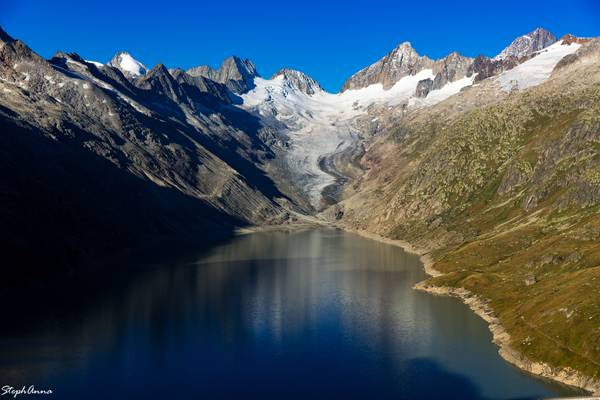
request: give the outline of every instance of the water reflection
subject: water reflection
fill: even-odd
[[[499,359],[484,323],[457,301],[414,292],[411,285],[425,277],[415,256],[404,253],[401,249],[334,230],[312,230],[292,233],[274,232],[242,236],[201,256],[153,267],[126,283],[118,282],[106,286],[100,295],[50,306],[39,313],[13,321],[0,336],[0,375],[3,384],[51,386],[59,398],[160,398],[235,398],[243,394],[277,398],[289,397],[450,398],[512,398],[567,393],[564,389],[526,377]]]

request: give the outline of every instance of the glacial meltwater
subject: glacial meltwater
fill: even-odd
[[[291,232],[267,232],[239,236],[222,245],[171,262],[151,263],[126,279],[120,274],[97,281],[101,288],[94,294],[84,292],[60,302],[62,288],[30,300],[37,306],[20,314],[17,302],[2,304],[15,317],[3,320],[0,335],[0,384],[20,388],[34,385],[36,390],[53,390],[51,395],[22,395],[17,398],[56,399],[216,399],[228,398],[322,399],[509,399],[538,398],[574,394],[569,389],[528,376],[501,359],[485,323],[457,299],[439,297],[413,290],[413,284],[427,278],[417,256],[405,253],[402,249],[338,230],[317,229]]]

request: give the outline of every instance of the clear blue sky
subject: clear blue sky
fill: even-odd
[[[105,62],[118,50],[126,50],[150,68],[158,63],[185,68],[202,64],[219,65],[222,59],[232,54],[252,59],[263,76],[269,76],[283,66],[302,70],[316,79],[329,91],[337,91],[348,76],[383,56],[400,42],[410,40],[419,53],[439,58],[454,50],[469,56],[481,54],[495,55],[515,37],[541,25],[559,36],[568,33],[584,36],[600,36],[600,0],[547,0],[538,2],[527,0],[483,1],[401,1],[355,0],[255,1],[221,0],[199,1],[166,1],[106,0],[89,4],[85,1],[0,0],[0,24],[11,35],[23,40],[44,57],[50,57],[57,50],[77,52],[85,58]]]

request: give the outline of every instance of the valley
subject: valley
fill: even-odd
[[[292,228],[303,220],[409,242],[441,273],[419,284],[426,291],[457,295],[467,302],[476,300],[506,333],[497,342],[505,359],[532,373],[600,394],[600,302],[593,294],[600,290],[600,217],[600,39],[567,35],[560,39],[540,27],[514,40],[497,56],[466,57],[454,51],[438,61],[419,54],[409,42],[403,42],[378,61],[349,77],[339,93],[329,93],[303,72],[285,67],[268,79],[260,76],[252,61],[231,56],[218,68],[202,65],[185,70],[158,65],[150,69],[124,51],[105,64],[61,51],[47,61],[0,29],[1,206],[2,250],[11,268],[3,285],[10,287],[69,274],[92,261],[166,241],[208,243],[251,227]]]

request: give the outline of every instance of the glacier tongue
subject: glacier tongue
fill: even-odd
[[[290,85],[282,74],[270,80],[255,78],[255,89],[243,95],[243,107],[259,115],[263,123],[276,129],[288,145],[285,155],[290,174],[303,192],[307,194],[313,207],[317,209],[321,207],[322,190],[335,182],[335,178],[321,169],[318,164],[322,158],[343,150],[358,141],[358,131],[351,126],[352,117],[357,116],[357,111],[336,101],[337,96],[326,92],[319,88],[311,95]]]

